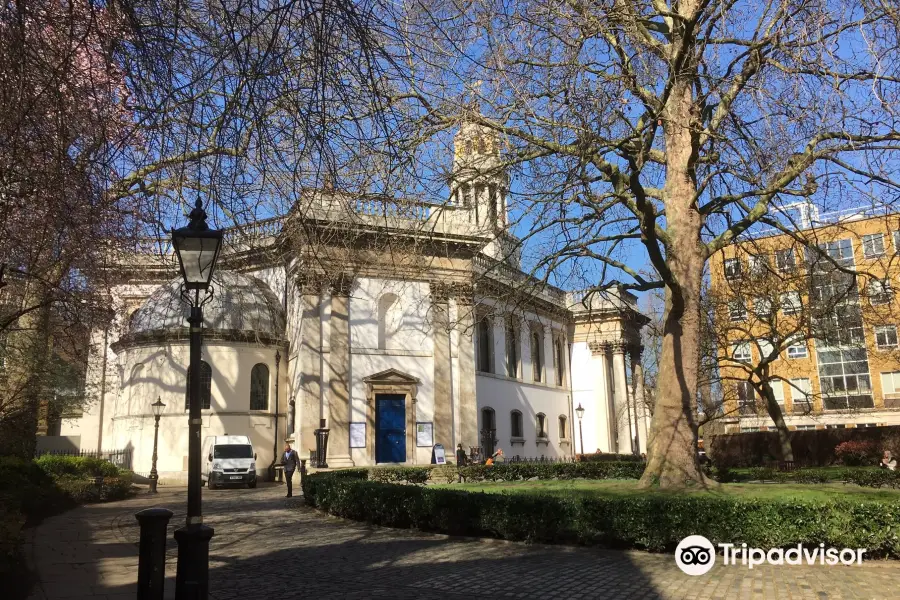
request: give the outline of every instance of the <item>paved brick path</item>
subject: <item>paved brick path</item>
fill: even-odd
[[[217,530],[211,545],[210,583],[213,600],[282,600],[290,598],[600,598],[791,598],[900,598],[900,561],[873,562],[853,567],[789,566],[748,569],[718,566],[702,577],[689,577],[679,572],[671,556],[466,539],[371,527],[326,516],[302,505],[301,499],[284,499],[284,487],[264,486],[254,490],[204,490],[204,511],[207,522]],[[32,597],[36,600],[54,600],[58,598],[135,599],[138,529],[133,513],[151,506],[164,506],[176,511],[169,528],[180,527],[184,517],[185,489],[166,491],[153,498],[146,494],[128,501],[83,507],[48,520],[30,532],[27,550],[40,578]],[[173,597],[176,546],[169,532],[167,597]]]

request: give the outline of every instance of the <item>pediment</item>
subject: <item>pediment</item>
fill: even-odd
[[[391,368],[364,378],[363,381],[366,383],[393,384],[417,384],[421,383],[419,379],[396,369]]]

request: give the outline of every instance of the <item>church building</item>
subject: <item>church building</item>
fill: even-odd
[[[493,132],[468,123],[456,135],[452,192],[446,203],[431,204],[377,196],[355,197],[332,189],[305,190],[289,214],[225,231],[225,243],[205,306],[201,373],[202,435],[249,435],[257,454],[256,469],[263,477],[287,439],[305,459],[316,446],[316,430],[328,430],[327,463],[330,468],[383,464],[430,465],[435,444],[441,444],[452,461],[457,444],[486,456],[501,448],[506,457],[565,459],[581,452],[645,453],[649,416],[642,390],[640,329],[648,320],[636,310],[636,297],[624,291],[573,293],[542,283],[523,272],[507,217],[509,180],[501,165],[499,140]],[[129,450],[136,474],[150,472],[155,420],[150,406],[159,399],[166,405],[159,420],[158,472],[162,481],[186,480],[188,459],[188,394],[188,313],[171,251],[159,251],[159,241],[117,266],[118,284],[112,291],[116,317],[108,329],[93,331],[86,383],[97,393],[80,417],[64,420],[60,434],[76,440],[82,451]]]

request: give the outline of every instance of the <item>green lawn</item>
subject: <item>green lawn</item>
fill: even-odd
[[[804,485],[798,484],[763,483],[731,483],[729,484],[716,484],[708,490],[692,490],[686,493],[720,495],[773,499],[839,500],[880,501],[900,502],[900,490],[868,488],[850,484],[837,483]],[[637,481],[631,480],[547,480],[549,481],[491,482],[437,485],[442,488],[493,493],[538,493],[568,495],[628,496],[629,495],[682,493],[686,492],[649,491],[637,489]]]

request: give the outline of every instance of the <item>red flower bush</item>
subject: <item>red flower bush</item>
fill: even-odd
[[[850,440],[837,445],[834,451],[836,458],[845,465],[850,466],[873,465],[877,463],[879,454],[878,449],[874,442],[868,441],[854,441]]]

